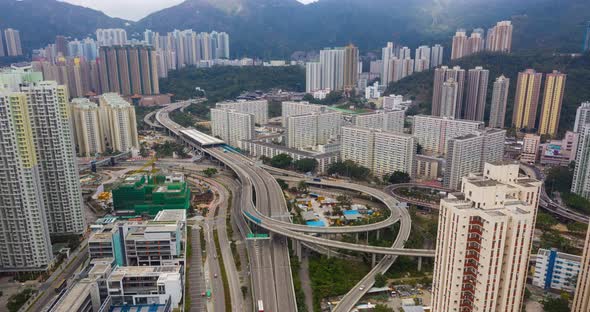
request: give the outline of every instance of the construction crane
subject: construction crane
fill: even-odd
[[[131,175],[144,172],[147,168],[151,166],[151,170],[150,173],[153,174],[157,172],[156,166],[157,158],[154,153],[154,155],[150,158],[151,159],[147,162],[140,168],[129,173],[131,174]]]

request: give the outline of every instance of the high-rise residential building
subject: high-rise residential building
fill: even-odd
[[[462,180],[461,193],[454,193],[441,200],[433,281],[433,311],[470,311],[515,312],[521,311],[537,209],[542,182],[526,177],[519,177],[519,164],[492,164],[486,163],[482,174],[471,174]]]
[[[431,48],[428,46],[423,45],[423,46],[418,47],[415,51],[415,67],[414,71],[416,72],[420,72],[428,69],[431,68],[430,59],[431,61]]]
[[[486,104],[489,74],[489,70],[483,69],[484,68],[479,66],[468,71],[467,85],[465,109],[463,115],[463,119],[483,121],[484,120],[484,116]]]
[[[8,28],[4,30],[4,37],[6,45],[6,56],[19,56],[23,54],[20,33],[17,29]]]
[[[574,296],[571,312],[584,312],[590,310],[590,227],[587,232],[587,233],[583,250],[583,254],[581,259],[579,275],[577,277],[577,283]],[[583,127],[587,134],[590,134],[590,127]],[[586,144],[590,145],[590,141],[586,141]],[[588,148],[586,148],[586,152],[588,152]]]
[[[398,51],[398,55],[397,53],[398,58],[403,59],[410,59],[411,57],[411,50],[409,47],[405,46],[403,47],[401,47]]]
[[[321,66],[320,62],[306,62],[306,93],[312,93],[322,89],[322,85]]]
[[[469,38],[467,40],[467,53],[466,55],[477,53],[483,51],[485,47],[485,41],[482,33],[475,30],[471,33],[471,34]]]
[[[106,46],[119,45],[123,45],[127,44],[127,32],[123,29],[97,29],[96,32],[97,43],[99,47]]]
[[[431,49],[430,68],[435,68],[441,65],[442,65],[443,57],[443,47],[439,44],[435,44]]]
[[[575,193],[588,199],[590,199],[590,124],[587,123],[580,128],[575,163],[574,175],[572,183],[571,192]],[[585,298],[586,301],[590,300],[589,298]]]
[[[255,118],[255,123],[260,125],[264,125],[268,123],[268,100],[255,100],[251,101],[239,100],[235,102],[224,102],[216,104],[216,108],[225,109],[232,109],[238,112],[245,113],[254,114]]]
[[[577,133],[581,132],[582,128],[585,124],[590,123],[590,102],[583,102],[578,108],[576,112],[576,117],[573,132],[577,132]]]
[[[466,35],[466,31],[463,29],[458,29],[452,40],[451,60],[454,60],[460,58],[469,54],[468,47],[468,38]]]
[[[443,117],[420,115],[416,115],[414,118],[412,133],[416,138],[419,144],[422,146],[425,153],[430,153],[442,155],[446,153],[447,149],[447,143],[450,139],[474,133],[484,128],[483,122],[477,121],[455,119]]]
[[[506,77],[502,75],[497,78],[493,85],[493,89],[489,123],[489,127],[494,128],[504,128],[506,113],[507,100],[509,89],[510,79]]]
[[[537,109],[543,73],[538,73],[532,69],[528,69],[523,72],[519,72],[517,83],[513,112],[512,125],[518,129],[531,129],[535,128]]]
[[[286,118],[290,116],[302,115],[306,114],[317,113],[322,113],[326,111],[326,106],[314,104],[304,101],[300,102],[288,101],[283,101],[282,104],[282,112],[283,126],[287,125],[286,124]]]
[[[382,67],[383,65],[381,72],[381,84],[387,86],[388,86],[391,80],[390,76],[391,76],[392,69],[390,67],[391,64],[390,61],[395,56],[394,53],[393,48],[394,50],[393,42],[388,42],[386,46],[387,47],[382,48]]]
[[[414,175],[416,150],[417,146],[415,138],[410,135],[379,130],[375,129],[355,127],[342,127],[341,160],[351,160],[360,165],[370,169],[375,176],[381,176],[398,171],[405,172],[412,176]]]
[[[240,140],[250,140],[255,138],[255,114],[243,113],[234,110],[226,109],[216,109],[211,109],[211,122],[212,134],[226,141],[227,144],[236,147],[240,147]]]
[[[156,52],[149,46],[139,45],[137,46],[104,46],[100,48],[100,79],[103,92],[115,92],[123,95],[144,94],[159,94],[158,70],[157,65]]]
[[[448,150],[446,156],[446,164],[443,185],[448,188],[455,189],[460,189],[460,185],[462,178],[473,172],[481,172],[485,163],[493,163],[503,161],[504,145],[506,134],[506,130],[496,129],[492,129],[484,131],[479,131],[466,135],[450,139],[448,142]]]
[[[351,44],[350,44],[344,48],[344,66],[343,70],[344,80],[344,89],[351,89],[355,87],[357,83],[359,74],[359,52],[358,48]]]
[[[62,57],[65,57],[69,55],[68,52],[68,41],[65,36],[59,35],[57,35],[55,40],[56,52],[57,52],[59,56],[60,53]]]
[[[130,103],[126,101],[117,93],[104,93],[99,98],[100,116],[101,128],[104,133],[102,135],[106,140],[104,147],[107,150],[123,152],[129,151],[133,149],[139,149],[139,143],[137,129],[137,124],[135,112],[135,108]]]
[[[511,21],[499,21],[495,26],[488,30],[488,33],[486,39],[486,50],[494,52],[502,52],[507,53],[511,52],[512,42],[513,24],[512,26]]]
[[[322,89],[339,90],[343,89],[344,83],[344,55],[345,57],[344,49],[324,49],[320,51],[320,60],[322,75]]]
[[[523,144],[520,161],[526,163],[535,163],[537,160],[539,152],[540,140],[540,136],[533,134],[526,134],[523,139]]]
[[[354,126],[363,128],[382,129],[380,130],[396,133],[403,133],[404,128],[405,114],[404,110],[394,110],[392,111],[380,112],[368,114],[364,114],[358,115],[353,116],[353,122]]]
[[[590,51],[590,21],[588,21],[586,25],[584,39],[583,51],[586,52],[586,51]]]
[[[4,37],[3,32],[0,28],[0,57],[2,57],[6,56],[6,53],[4,45]]]
[[[457,84],[457,94],[454,112],[456,112],[456,116],[459,117],[462,110],[465,79],[465,71],[458,66],[451,67],[443,66],[435,70],[433,86],[432,111],[432,115],[437,116],[441,116],[442,88],[444,83],[448,81],[451,77]]]
[[[287,147],[291,148],[302,149],[311,148],[317,145],[322,145],[327,144],[330,140],[339,138],[342,119],[342,115],[338,112],[328,112],[324,113],[315,113],[300,115],[294,115],[286,118],[286,129],[287,133],[286,142]]]
[[[41,160],[37,158],[35,139],[32,135],[34,122],[32,118],[26,93],[16,93],[0,90],[0,156],[1,161],[0,170],[0,229],[0,271],[33,271],[46,270],[53,258],[47,220],[48,214],[42,195],[41,174]]]
[[[82,58],[71,58],[66,60],[56,62],[55,65],[47,61],[35,61],[31,63],[33,69],[43,73],[44,79],[57,81],[60,84],[67,85],[70,97],[85,97],[92,93],[97,94],[102,92],[100,81],[99,68],[97,61],[86,61]]]
[[[545,84],[543,102],[541,109],[540,122],[539,121],[538,133],[542,135],[546,134],[554,137],[557,133],[563,98],[566,80],[566,75],[555,70],[553,72],[545,75]]]
[[[458,92],[458,84],[453,78],[449,78],[446,82],[443,83],[442,88],[440,104],[440,116],[445,117],[452,117],[450,118],[460,117],[460,112],[456,112],[456,107]]]
[[[88,157],[96,155],[104,152],[104,146],[99,115],[100,115],[98,105],[85,98],[77,98],[72,100],[71,109],[73,131],[78,154]]]

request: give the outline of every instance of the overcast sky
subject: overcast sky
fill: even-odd
[[[98,0],[59,0],[66,2],[91,8],[102,11],[109,16],[122,18],[135,21],[140,19],[155,11],[179,4],[185,0]],[[318,0],[298,0],[299,2],[306,3],[314,2]]]

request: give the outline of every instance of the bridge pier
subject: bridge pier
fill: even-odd
[[[358,243],[359,239],[359,233],[357,233],[359,232],[355,233],[355,243]]]
[[[380,232],[382,231],[378,230],[376,232],[376,239],[379,240],[380,238]]]
[[[297,240],[296,242],[295,240],[295,246],[294,244],[296,251],[295,249],[295,253],[299,261],[301,262],[302,258],[302,245],[301,241]]]
[[[422,257],[418,257],[418,262],[417,271],[420,272],[422,268]]]
[[[371,267],[374,268],[376,264],[376,254],[373,253],[372,256],[372,263]]]
[[[366,235],[366,245],[369,245],[369,233],[367,230]]]

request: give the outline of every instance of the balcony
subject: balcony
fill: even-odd
[[[472,218],[474,219],[471,219],[469,223],[471,224],[469,225],[479,225],[481,227],[485,226],[484,225],[482,220],[480,219]]]

